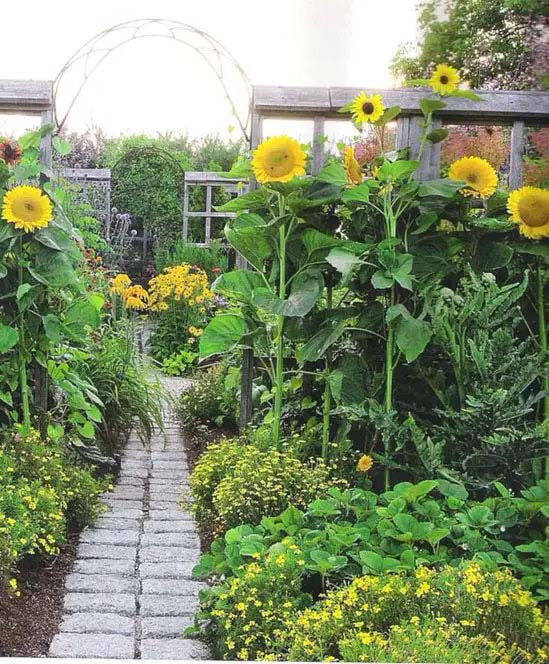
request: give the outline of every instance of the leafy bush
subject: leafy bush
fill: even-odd
[[[55,554],[63,541],[68,527],[73,526],[82,527],[93,521],[98,512],[98,495],[105,490],[107,482],[95,480],[86,468],[76,467],[67,457],[60,444],[41,438],[39,433],[33,430],[27,435],[8,433],[0,445],[0,582],[4,582],[16,562],[23,556],[41,554]],[[10,584],[15,588],[15,581]]]
[[[464,633],[461,626],[447,624],[443,617],[434,618],[430,617],[421,620],[415,615],[409,622],[403,622],[391,626],[386,633],[377,631],[368,631],[358,632],[339,644],[342,661],[357,662],[363,661],[396,662],[432,661],[447,664],[499,664],[503,661],[521,662],[528,661],[529,654],[515,645],[508,646],[503,638],[496,635],[494,639],[489,639],[484,636],[471,636]]]
[[[317,595],[329,584],[341,585],[347,580],[361,574],[384,574],[389,571],[412,571],[417,565],[456,564],[463,558],[475,557],[494,567],[498,564],[510,567],[526,587],[536,592],[541,600],[549,597],[545,567],[549,553],[545,539],[543,511],[549,506],[549,485],[545,482],[523,493],[522,498],[513,498],[508,494],[479,503],[465,500],[467,494],[458,486],[442,481],[423,481],[415,486],[404,482],[380,495],[354,488],[344,491],[332,487],[326,497],[315,499],[304,512],[292,506],[276,516],[264,517],[257,526],[241,525],[227,532],[223,538],[213,542],[210,553],[203,556],[193,572],[197,578],[221,578],[239,574],[240,568],[256,557],[282,545],[296,545],[303,554],[304,586]]]
[[[226,272],[228,268],[228,258],[219,241],[213,240],[209,247],[202,247],[179,240],[174,245],[166,249],[158,248],[156,252],[156,256],[155,260],[157,272],[162,272],[165,268],[186,263],[198,267],[206,272],[210,282],[214,281],[221,273]]]
[[[163,361],[162,368],[163,373],[169,376],[181,376],[187,373],[189,370],[196,362],[198,354],[188,350],[183,350],[178,353],[170,356]]]
[[[200,612],[197,616],[197,621],[205,620],[205,635],[214,648],[215,654],[218,658],[247,660],[259,659],[261,653],[273,651],[282,638],[288,624],[297,611],[309,604],[310,599],[300,591],[300,552],[290,552],[282,554],[274,552],[263,560],[247,565],[240,575],[203,593]],[[187,633],[198,633],[200,629],[190,629]]]
[[[349,640],[357,633],[386,632],[392,626],[407,622],[419,622],[419,616],[430,617],[471,636],[480,635],[496,641],[499,637],[509,646],[515,644],[528,652],[541,647],[544,622],[541,612],[533,598],[507,570],[486,571],[476,563],[466,563],[456,567],[446,566],[437,572],[421,566],[411,575],[365,576],[354,579],[349,586],[329,593],[325,598],[295,617],[284,647],[291,661],[323,660],[327,657],[341,659],[341,647],[349,648]]]
[[[194,427],[198,424],[210,426],[221,426],[230,427],[236,425],[238,407],[237,388],[239,377],[238,369],[219,364],[198,372],[190,388],[181,393],[176,410],[182,424],[186,427]]]
[[[317,495],[338,483],[330,479],[328,469],[321,460],[308,464],[278,451],[265,452],[236,440],[227,440],[209,446],[196,465],[190,480],[191,491],[195,501],[194,508],[198,520],[218,532],[246,522],[257,523],[265,516],[275,515],[290,505],[304,507]]]

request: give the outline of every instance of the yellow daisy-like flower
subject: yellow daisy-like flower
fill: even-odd
[[[549,237],[549,190],[545,190],[540,188],[530,186],[526,186],[512,192],[509,197],[507,203],[507,209],[510,215],[510,220],[519,224],[519,230],[522,235],[533,239],[545,237]]]
[[[444,96],[456,90],[460,80],[459,75],[456,69],[450,66],[442,64],[436,65],[436,67],[431,77],[430,82],[431,87],[434,92]]]
[[[461,158],[452,163],[449,170],[449,178],[453,180],[466,182],[467,187],[461,190],[462,195],[486,198],[492,196],[496,190],[498,183],[498,178],[495,170],[487,160],[478,157],[470,156]]]
[[[119,273],[111,280],[110,285],[109,292],[119,295],[123,295],[124,291],[131,285],[131,279],[127,274],[123,273]]]
[[[146,309],[149,298],[147,291],[141,285],[134,285],[125,289],[122,295],[125,307],[129,309],[141,310]]]
[[[368,455],[365,454],[360,457],[357,464],[356,469],[359,472],[365,473],[369,471],[373,466],[373,462],[372,458]]]
[[[9,223],[14,224],[15,228],[22,229],[26,232],[33,232],[37,229],[47,227],[52,218],[53,211],[53,207],[49,198],[37,187],[25,185],[15,187],[4,195],[3,203],[2,218]]]
[[[252,166],[255,177],[259,183],[274,182],[287,182],[298,176],[304,175],[307,156],[298,141],[287,136],[283,135],[269,138],[262,142],[254,152],[252,162]]]
[[[346,146],[344,150],[344,167],[349,183],[354,184],[360,184],[363,180],[363,174],[360,165],[356,159],[354,153],[354,149],[350,146]]]
[[[385,110],[382,100],[381,95],[372,95],[368,96],[362,91],[358,96],[354,98],[350,105],[351,115],[356,122],[361,124],[365,122],[370,123],[375,123],[381,118]]]

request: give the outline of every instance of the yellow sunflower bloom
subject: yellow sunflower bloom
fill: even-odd
[[[510,216],[510,220],[519,224],[519,230],[521,234],[529,238],[535,239],[545,237],[549,237],[549,190],[545,190],[540,188],[530,186],[526,186],[512,192],[508,198],[507,207]]]
[[[146,309],[149,298],[147,291],[141,285],[134,285],[125,289],[122,295],[125,307],[129,309],[141,310]]]
[[[365,454],[360,457],[357,464],[356,469],[359,472],[365,473],[369,471],[373,466],[373,462],[372,458],[368,455]]]
[[[461,158],[452,163],[449,170],[449,178],[453,180],[466,182],[467,187],[461,190],[462,195],[486,198],[492,196],[496,190],[498,183],[498,178],[495,170],[487,160],[478,157],[470,156]]]
[[[110,285],[109,292],[119,295],[123,295],[124,291],[131,285],[131,279],[127,274],[123,273],[119,273],[111,280]]]
[[[252,162],[252,166],[255,177],[259,183],[274,182],[287,182],[298,176],[304,175],[307,155],[296,140],[286,136],[283,135],[269,138],[262,142],[254,152]]]
[[[381,95],[372,95],[368,96],[362,91],[358,96],[354,98],[350,105],[350,108],[353,119],[358,123],[375,123],[381,118],[385,110],[382,100]]]
[[[349,183],[354,184],[360,184],[363,180],[363,174],[360,165],[356,159],[354,153],[354,149],[350,146],[346,146],[344,150],[344,167]]]
[[[442,64],[436,65],[436,67],[431,77],[430,82],[431,87],[434,92],[444,96],[456,90],[460,80],[459,75],[456,69],[450,66]]]
[[[47,227],[52,218],[53,210],[52,204],[49,198],[37,187],[25,185],[15,187],[4,195],[3,203],[2,218],[9,223],[14,224],[15,228],[22,229],[26,232],[33,232],[37,229]]]

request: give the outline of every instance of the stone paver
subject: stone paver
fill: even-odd
[[[168,412],[165,432],[154,433],[149,445],[144,445],[135,434],[131,435],[121,454],[121,471],[114,490],[102,497],[106,507],[94,526],[82,532],[73,571],[66,579],[63,619],[50,647],[49,657],[61,658],[164,659],[209,659],[209,653],[205,645],[194,639],[183,639],[183,630],[191,625],[198,606],[198,592],[206,585],[192,579],[192,570],[200,555],[200,545],[194,520],[181,500],[182,495],[188,496],[188,466],[180,430]],[[182,379],[162,379],[169,391],[176,395],[182,388]]]

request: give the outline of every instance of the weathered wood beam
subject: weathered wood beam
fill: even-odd
[[[517,118],[531,121],[535,124],[547,122],[549,118],[549,92],[541,91],[481,91],[476,91],[483,98],[483,102],[474,102],[463,98],[449,97],[445,99],[447,107],[436,114],[442,118],[465,119],[469,122],[474,121],[477,117],[484,120],[491,119],[510,122]],[[254,86],[255,110],[265,116],[283,116],[290,113],[294,118],[300,114],[307,116],[318,114],[345,119],[337,111],[360,92],[361,88],[339,87],[330,87]],[[397,105],[401,107],[404,115],[420,114],[419,100],[428,94],[428,90],[421,88],[403,88],[399,89],[367,90],[371,93],[381,94],[387,107]]]
[[[23,80],[0,80],[0,111],[6,113],[36,114],[40,114],[44,111],[52,108],[53,100],[53,84],[49,81]]]

